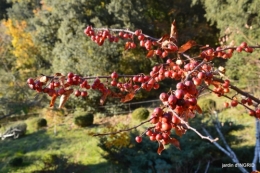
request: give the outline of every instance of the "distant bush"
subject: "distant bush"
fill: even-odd
[[[94,115],[91,113],[81,112],[77,112],[75,113],[76,117],[74,119],[74,123],[79,126],[82,127],[84,127],[92,125],[94,120]]]
[[[148,117],[150,113],[149,113],[148,109],[144,108],[138,108],[134,110],[132,114],[132,118],[136,120],[146,120]]]
[[[36,122],[37,129],[39,129],[43,127],[47,127],[47,120],[43,118],[38,118]]]
[[[201,108],[203,112],[210,112],[216,109],[216,101],[215,101],[211,99],[203,99],[199,101],[199,105]]]
[[[20,156],[18,156],[13,158],[9,161],[9,165],[12,167],[17,167],[22,166],[23,162],[23,158]]]

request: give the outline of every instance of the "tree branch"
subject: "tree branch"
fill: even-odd
[[[260,100],[247,92],[245,92],[235,86],[230,84],[229,87],[234,90],[238,93],[242,95],[251,99],[257,103],[260,104]],[[223,80],[219,78],[213,77],[213,80],[216,81],[223,83],[225,82]]]
[[[151,118],[147,120],[143,122],[142,122],[139,124],[133,127],[126,129],[120,130],[115,132],[105,133],[99,133],[92,135],[94,136],[98,136],[111,135],[119,133],[124,132],[130,131],[137,128],[146,123],[151,121],[153,118]]]
[[[256,123],[256,142],[255,146],[254,157],[252,162],[253,164],[252,171],[256,171],[257,170],[256,165],[257,165],[257,161],[258,161],[260,162],[259,156],[260,148],[260,140],[259,142],[260,138],[260,121],[257,119],[255,119]]]
[[[219,139],[217,138],[214,139],[210,136],[205,136],[203,135],[194,128],[189,125],[188,123],[178,116],[177,112],[176,114],[172,109],[171,111],[175,117],[176,116],[180,121],[181,119],[181,123],[185,125],[185,129],[186,128],[193,131],[203,139],[206,139],[210,141],[211,142],[215,142]]]
[[[223,141],[226,148],[227,149],[225,149],[216,142],[213,142],[214,145],[229,157],[230,157],[233,162],[234,163],[238,164],[240,163],[237,157],[236,156],[236,155],[229,146],[226,141],[223,135],[217,126],[216,124],[215,127],[217,131],[220,136],[220,137]],[[248,173],[248,171],[243,167],[238,166],[238,168],[241,172],[246,173]],[[206,135],[210,136],[211,138],[211,136],[207,130],[203,127],[202,128]]]

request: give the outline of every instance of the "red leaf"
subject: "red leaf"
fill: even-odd
[[[126,42],[125,44],[125,48],[123,49],[128,50],[130,47],[130,42]]]
[[[159,145],[157,152],[160,156],[161,154],[161,152],[165,149],[163,144],[162,143],[158,141]]]
[[[104,105],[105,102],[108,95],[109,94],[103,94],[100,99],[100,104],[103,105]]]
[[[148,54],[145,56],[148,58],[152,57],[154,54],[154,50],[149,50]]]
[[[176,148],[180,150],[180,144],[178,140],[174,138],[170,138],[170,143],[176,147]]]
[[[55,103],[56,99],[58,96],[59,95],[55,94],[52,96],[52,98],[50,102],[50,107],[53,107]]]
[[[121,99],[121,102],[126,102],[130,101],[134,98],[135,94],[134,92],[131,92],[126,95],[125,96],[125,97]]]
[[[183,53],[188,50],[192,47],[196,45],[196,42],[194,40],[190,40],[184,44],[179,48],[178,53]]]
[[[214,81],[214,80],[210,83],[213,84],[217,89],[219,87],[221,83],[217,81]]]
[[[180,136],[181,137],[184,133],[185,135],[186,130],[179,126],[176,126],[175,131],[176,135]]]
[[[199,105],[196,105],[196,109],[195,110],[200,114],[202,114],[202,110]]]

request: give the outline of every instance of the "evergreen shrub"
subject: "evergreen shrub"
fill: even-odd
[[[134,110],[132,114],[132,118],[136,120],[146,120],[148,117],[150,113],[149,113],[148,109],[144,108],[138,108]]]

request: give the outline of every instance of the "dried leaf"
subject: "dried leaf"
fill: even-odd
[[[100,99],[100,105],[104,105],[105,102],[108,95],[109,94],[103,94]]]
[[[70,90],[66,90],[64,94],[60,97],[59,108],[62,108],[68,99],[71,93],[73,93],[73,89],[68,89]]]
[[[159,42],[159,44],[164,42],[165,41],[169,40],[170,37],[167,33],[166,35],[162,35],[164,36],[160,38],[157,42],[158,44]]]
[[[163,144],[162,143],[158,141],[159,145],[157,152],[160,156],[161,154],[161,152],[165,149]]]
[[[177,135],[181,137],[184,133],[185,135],[186,130],[182,127],[183,126],[177,125],[175,129],[176,136]]]
[[[149,50],[149,51],[146,56],[148,58],[152,57],[154,54],[154,50]]]
[[[125,48],[123,49],[128,50],[130,47],[130,42],[126,42],[125,44]]]
[[[62,76],[62,74],[60,73],[55,73],[54,76]]]
[[[184,44],[179,48],[178,53],[183,53],[188,50],[192,47],[196,45],[196,42],[194,40],[190,40]]]
[[[126,102],[130,101],[134,98],[135,94],[134,92],[132,92],[128,93],[128,94],[124,96],[125,97],[121,99],[121,102]]]
[[[44,83],[44,84],[48,82],[48,78],[45,76],[41,76],[43,77],[40,77],[39,81],[42,83]]]
[[[60,80],[60,83],[64,88],[65,84],[65,79],[66,77],[65,76],[61,76],[59,80]]]
[[[53,94],[52,98],[50,102],[50,107],[53,107],[55,103],[56,99],[58,96],[57,94]]]
[[[174,138],[170,138],[170,143],[176,147],[176,148],[180,150],[180,144],[178,140]]]
[[[222,84],[220,82],[216,81],[212,81],[211,84],[215,86],[216,88],[220,88],[218,87]]]
[[[176,43],[177,41],[177,30],[175,20],[174,20],[171,25],[171,30],[170,37],[175,39]]]

